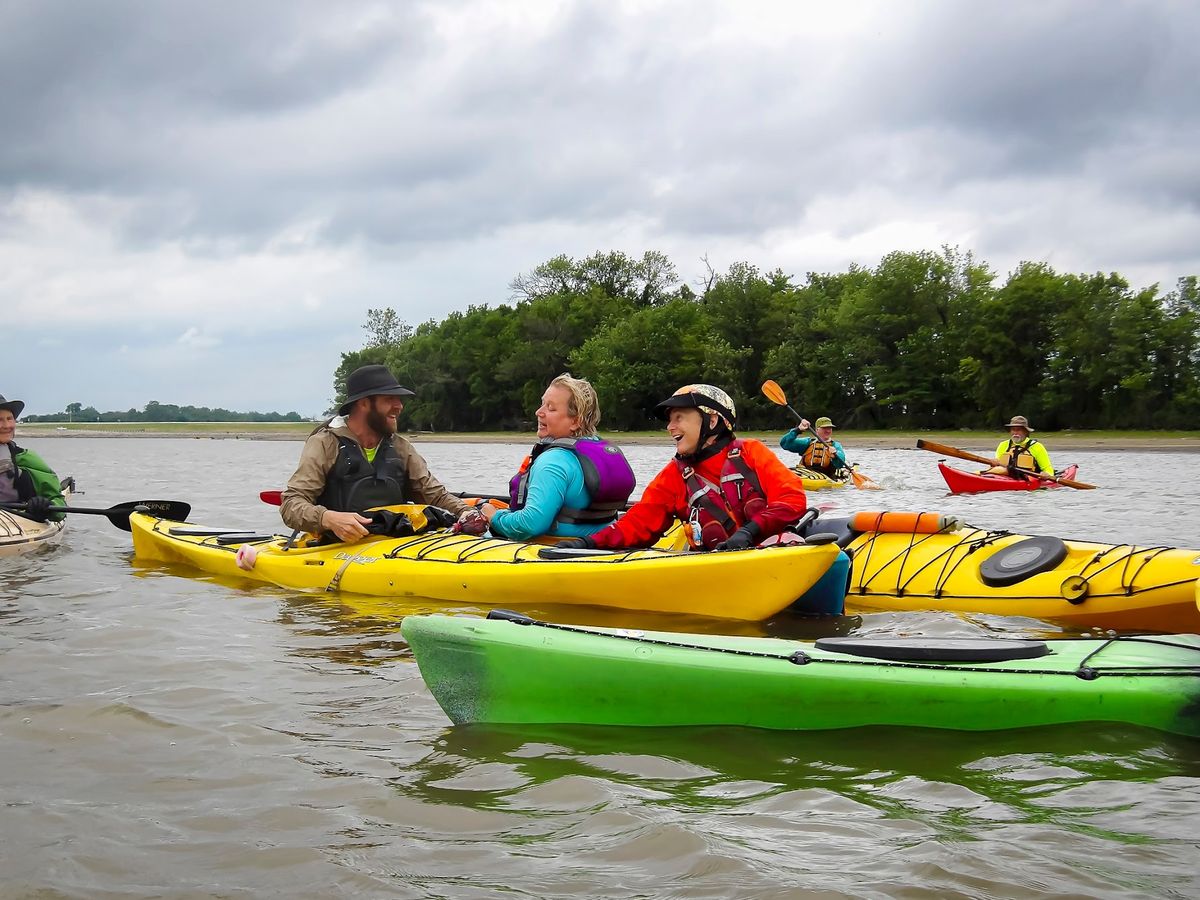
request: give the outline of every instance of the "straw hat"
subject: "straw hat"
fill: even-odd
[[[1036,430],[1030,426],[1028,419],[1024,416],[1017,415],[1013,417],[1011,421],[1003,427],[1006,429],[1016,428],[1018,427],[1023,429],[1028,433],[1032,433]]]

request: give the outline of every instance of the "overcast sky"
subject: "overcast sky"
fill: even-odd
[[[562,252],[579,258],[597,251],[664,251],[687,283],[739,261],[795,274],[876,265],[885,252],[959,245],[1004,277],[1020,260],[1043,260],[1063,272],[1120,271],[1138,288],[1200,273],[1200,5],[1193,2],[703,2],[326,2],[73,2],[0,0],[0,303],[5,341],[0,394],[25,400],[31,413],[55,412],[76,401],[108,411],[157,402],[319,414],[328,404],[340,352],[361,347],[366,309],[391,305],[413,324],[476,304],[509,302],[511,278]]]

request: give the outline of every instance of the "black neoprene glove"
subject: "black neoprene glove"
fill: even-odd
[[[39,496],[34,496],[28,500],[26,506],[25,517],[40,522],[46,522],[53,509],[53,504],[46,498]]]
[[[458,520],[458,516],[445,509],[434,506],[427,506],[423,508],[422,512],[430,528],[448,528],[454,525]]]
[[[590,537],[577,537],[560,540],[554,545],[556,549],[594,549],[596,545]]]
[[[751,522],[737,529],[727,540],[716,545],[713,549],[718,551],[747,549],[756,545],[759,541],[761,530],[757,524]]]

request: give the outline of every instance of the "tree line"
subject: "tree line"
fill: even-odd
[[[1191,429],[1200,415],[1200,289],[1195,275],[1181,278],[1171,292],[1161,294],[1157,285],[1134,290],[1119,274],[1064,274],[1041,262],[1023,262],[1002,281],[968,252],[945,246],[938,252],[892,252],[872,268],[853,266],[843,273],[809,273],[802,279],[738,262],[722,274],[711,270],[693,286],[681,282],[674,265],[660,252],[647,252],[639,260],[619,252],[598,253],[579,261],[563,254],[513,279],[509,304],[480,305],[411,327],[391,308],[369,310],[364,348],[344,353],[334,379],[340,401],[348,372],[366,363],[383,363],[418,394],[405,405],[409,428],[440,431],[528,429],[548,380],[565,370],[590,380],[600,396],[603,430],[660,428],[652,407],[684,383],[707,382],[722,386],[735,397],[742,429],[776,429],[786,424],[778,409],[758,393],[767,378],[780,382],[795,409],[812,418],[829,414],[839,426],[864,429],[997,428],[1015,414],[1027,415],[1038,429]]]
[[[86,422],[132,423],[145,422],[297,422],[306,420],[296,412],[281,413],[238,412],[217,408],[181,406],[150,401],[143,410],[110,411],[100,412],[93,406],[84,407],[80,402],[69,403],[62,413],[23,416],[22,420],[29,423]]]

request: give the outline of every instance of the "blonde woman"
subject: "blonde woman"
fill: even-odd
[[[566,374],[554,378],[544,393],[536,413],[538,441],[510,482],[510,509],[501,511],[486,502],[481,509],[494,535],[515,540],[530,540],[539,536],[586,537],[615,520],[635,487],[635,475],[619,448],[596,436],[600,413],[597,395],[588,381]]]

